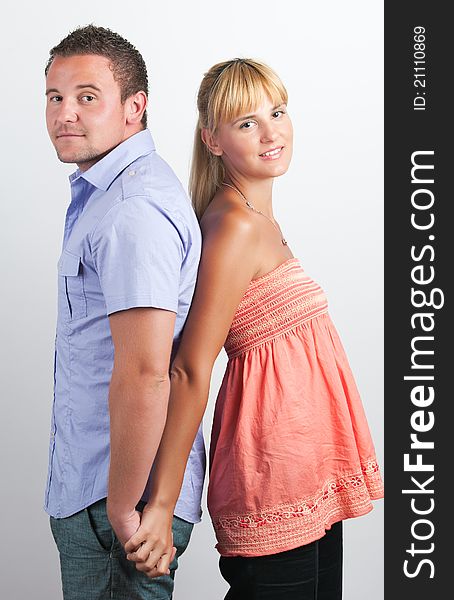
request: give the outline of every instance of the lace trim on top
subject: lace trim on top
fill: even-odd
[[[235,357],[242,353],[284,334],[290,331],[299,325],[317,316],[327,312],[328,308],[327,299],[321,287],[305,274],[299,263],[298,259],[293,258],[286,261],[267,274],[251,282],[238,307],[225,343],[225,348],[229,358]]]
[[[329,480],[318,493],[291,504],[284,504],[254,513],[242,515],[226,515],[212,518],[218,541],[217,547],[220,553],[226,556],[233,555],[251,556],[270,553],[275,553],[307,544],[323,536],[326,529],[339,520],[360,516],[372,510],[371,500],[383,498],[383,484],[376,459],[372,458],[361,465],[361,471]]]

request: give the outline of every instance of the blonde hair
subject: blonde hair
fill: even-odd
[[[201,138],[201,131],[205,128],[214,134],[221,123],[230,121],[241,115],[255,110],[267,95],[275,105],[287,104],[288,94],[282,82],[273,70],[265,64],[251,59],[236,59],[216,64],[205,74],[200,86],[197,99],[199,116],[195,134],[189,185],[190,196],[197,216],[200,219],[225,177],[225,169],[221,157],[212,154]]]

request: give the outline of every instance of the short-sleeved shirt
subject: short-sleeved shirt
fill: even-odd
[[[150,132],[145,130],[127,139],[85,172],[78,170],[70,176],[71,200],[66,216],[63,249],[58,265],[58,311],[54,374],[55,379],[45,509],[52,516],[58,518],[69,516],[107,496],[109,461],[109,418],[108,397],[114,353],[108,314],[136,307],[152,307],[175,312],[174,353],[190,306],[195,285],[201,245],[200,228],[187,196],[173,171],[157,153]],[[200,520],[200,507],[205,465],[205,451],[201,427],[190,454],[180,497],[175,510],[176,515],[191,522]],[[148,484],[142,499],[147,499]]]

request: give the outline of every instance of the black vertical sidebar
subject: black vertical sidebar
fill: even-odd
[[[386,420],[385,533],[385,598],[391,600],[453,598],[451,581],[454,576],[453,550],[450,543],[454,536],[454,420],[452,408],[454,404],[454,320],[452,316],[452,280],[454,276],[454,197],[449,185],[454,173],[452,100],[453,26],[443,2],[402,1],[385,3],[385,416]]]

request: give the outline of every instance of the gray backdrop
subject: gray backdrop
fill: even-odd
[[[43,70],[49,48],[77,26],[93,22],[116,30],[141,49],[150,71],[150,125],[159,153],[168,160],[186,185],[195,119],[195,95],[203,73],[216,62],[237,56],[255,57],[269,63],[285,81],[290,95],[289,110],[295,129],[295,153],[289,173],[275,183],[275,213],[295,255],[300,258],[306,271],[324,287],[330,302],[330,312],[342,338],[362,395],[379,458],[382,463],[383,418],[382,369],[383,136],[382,132],[383,42],[382,3],[357,0],[286,3],[246,0],[217,3],[211,0],[164,2],[138,0],[117,5],[106,0],[57,3],[44,0],[37,2],[16,2],[3,9],[1,45],[3,92],[2,96],[1,251],[2,384],[0,454],[2,460],[0,597],[10,600],[52,600],[61,598],[58,559],[42,507],[47,465],[47,452],[52,394],[52,366],[56,303],[56,263],[60,250],[65,212],[69,198],[67,176],[74,168],[59,163],[45,131]],[[374,512],[345,524],[345,600],[383,599],[383,502],[377,502]],[[218,572],[213,532],[205,510],[203,522],[197,526],[177,574],[175,600],[221,600],[226,587]],[[208,438],[215,395],[226,363],[224,354],[216,362],[205,426]]]

